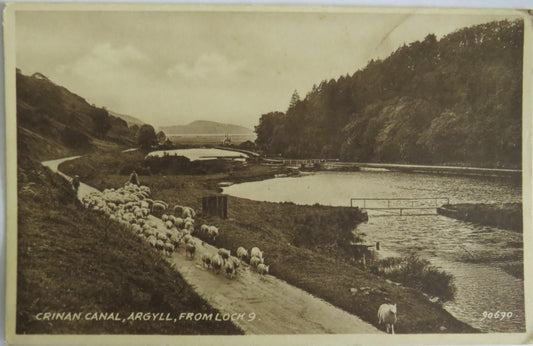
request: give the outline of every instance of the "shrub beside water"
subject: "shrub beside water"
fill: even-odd
[[[405,257],[395,257],[378,260],[372,265],[372,269],[379,275],[409,287],[418,289],[430,295],[439,297],[443,301],[453,300],[456,292],[456,288],[453,282],[454,276],[430,264],[428,260],[423,259],[413,254]]]

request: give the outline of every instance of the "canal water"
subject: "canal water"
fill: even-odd
[[[507,273],[503,268],[510,264],[516,265],[522,263],[523,242],[521,233],[490,227],[481,226],[438,215],[432,210],[407,211],[407,213],[427,215],[399,215],[398,211],[369,210],[369,221],[358,226],[358,230],[366,234],[366,239],[371,242],[380,241],[382,245],[379,253],[381,257],[410,255],[414,253],[428,260],[434,265],[454,275],[457,289],[454,301],[445,303],[444,307],[457,318],[485,332],[519,332],[525,329],[523,281]],[[427,174],[378,171],[344,173],[334,172],[320,172],[301,177],[288,177],[233,185],[224,189],[224,193],[239,197],[272,202],[293,202],[299,204],[318,204],[338,206],[350,206],[350,198],[449,198],[450,203],[477,203],[522,202],[522,182],[503,178],[450,176]],[[499,311],[512,312],[512,317],[501,320],[484,318],[484,313],[495,313]]]

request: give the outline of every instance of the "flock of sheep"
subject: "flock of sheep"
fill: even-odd
[[[102,212],[112,220],[124,225],[141,239],[146,241],[164,255],[169,257],[181,244],[185,246],[185,257],[193,260],[198,246],[195,236],[200,235],[213,241],[219,236],[219,227],[204,224],[195,229],[195,209],[186,206],[176,205],[172,208],[173,215],[161,214],[169,211],[169,206],[165,201],[150,199],[151,192],[149,187],[128,182],[123,187],[116,189],[106,189],[102,192],[92,192],[82,197],[82,203],[87,208]],[[264,264],[263,254],[257,247],[253,247],[249,255],[246,249],[238,247],[236,256],[232,256],[231,251],[223,248],[218,249],[217,253],[212,256],[205,254],[201,255],[203,265],[217,274],[222,270],[229,279],[234,277],[243,260],[249,259],[250,266],[263,276],[268,273],[269,267]],[[147,219],[150,214],[161,215],[161,220],[165,227],[158,227],[158,222]]]
[[[211,269],[217,274],[223,271],[228,278],[233,278],[235,275],[242,262],[249,258],[250,260],[250,266],[258,272],[261,276],[261,277],[268,273],[269,267],[264,264],[264,260],[262,252],[256,247],[251,248],[251,256],[249,256],[248,252],[244,247],[239,247],[235,256],[232,255],[230,250],[223,248],[219,248],[216,254],[213,255],[205,254],[202,257],[203,264],[206,268]]]
[[[146,186],[138,186],[127,182],[124,187],[116,189],[106,189],[102,192],[92,192],[82,197],[82,202],[85,207],[105,213],[112,221],[115,221],[125,226],[133,232],[140,238],[145,240],[151,245],[162,252],[166,255],[172,254],[181,242],[190,243],[194,248],[195,246],[190,235],[194,227],[194,212],[192,208],[182,207],[182,217],[178,217],[172,216],[163,218],[166,229],[157,226],[157,223],[153,221],[148,221],[148,217],[153,211],[162,207],[168,208],[166,202],[150,199],[150,189]],[[186,246],[187,254],[191,252],[193,255],[195,249],[191,251],[191,246]]]
[[[163,254],[169,257],[181,244],[185,244],[185,257],[193,259],[197,249],[196,238],[192,235],[200,235],[214,241],[219,234],[219,230],[217,226],[203,224],[197,229],[194,225],[196,212],[190,207],[176,205],[172,210],[174,215],[162,214],[161,219],[165,227],[158,227],[157,222],[148,220],[149,214],[168,212],[168,204],[163,201],[150,199],[151,192],[149,186],[140,186],[127,182],[124,187],[116,189],[106,189],[102,192],[92,192],[82,197],[82,202],[85,207],[105,213],[112,220],[125,226]],[[201,259],[204,267],[212,270],[216,275],[222,271],[229,279],[233,279],[242,262],[248,259],[251,268],[256,270],[262,277],[269,272],[269,266],[265,265],[262,251],[257,247],[253,247],[249,252],[243,247],[239,247],[236,252],[236,256],[232,255],[230,250],[221,247],[214,255],[204,253]],[[394,325],[397,320],[397,311],[396,304],[381,304],[378,313],[379,324],[385,324],[387,332],[394,334]]]

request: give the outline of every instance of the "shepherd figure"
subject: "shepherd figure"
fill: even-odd
[[[130,174],[129,181],[131,183],[139,186],[140,184],[139,179],[137,174],[134,169],[133,172]]]
[[[75,175],[72,180],[72,185],[77,195],[78,191],[80,184],[80,179],[78,175]]]

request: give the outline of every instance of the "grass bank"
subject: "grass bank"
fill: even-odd
[[[477,223],[483,225],[501,228],[519,232],[523,232],[523,220],[522,203],[509,203],[489,204],[477,203],[473,204],[466,203],[462,204],[447,204],[436,210],[439,214],[465,221]]]
[[[125,319],[132,312],[150,312],[176,315],[181,312],[201,312],[215,315],[217,311],[207,304],[162,257],[145,242],[141,242],[129,231],[110,221],[104,216],[85,209],[77,203],[69,184],[37,163],[23,159],[19,164],[17,307],[16,332],[23,334],[243,334],[241,330],[229,322],[203,321],[125,321],[38,321],[35,315],[41,312],[62,312],[91,313],[98,312],[117,313]]]
[[[364,218],[358,209],[321,206],[303,206],[290,203],[274,203],[254,201],[228,196],[228,219],[221,219],[211,216],[198,214],[197,227],[202,223],[218,225],[221,233],[213,245],[230,249],[234,252],[239,245],[248,248],[257,246],[264,251],[265,262],[270,265],[271,274],[311,293],[377,326],[377,311],[380,304],[389,301],[397,303],[400,317],[396,330],[401,333],[477,332],[473,328],[457,320],[440,306],[432,303],[420,291],[399,285],[359,268],[348,259],[346,246],[352,230]],[[273,176],[277,169],[266,166],[252,165],[235,171],[200,175],[164,175],[141,176],[141,182],[150,187],[154,198],[166,201],[169,205],[178,204],[190,206],[201,211],[201,197],[217,194],[218,183],[224,181],[238,182],[261,179]],[[122,186],[128,176],[117,174],[121,167],[112,159],[107,163],[104,157],[91,155],[80,159],[65,163],[59,168],[67,174],[79,174],[82,180],[100,189]],[[124,165],[129,159],[127,155],[120,155]],[[143,154],[132,154],[134,160]]]

